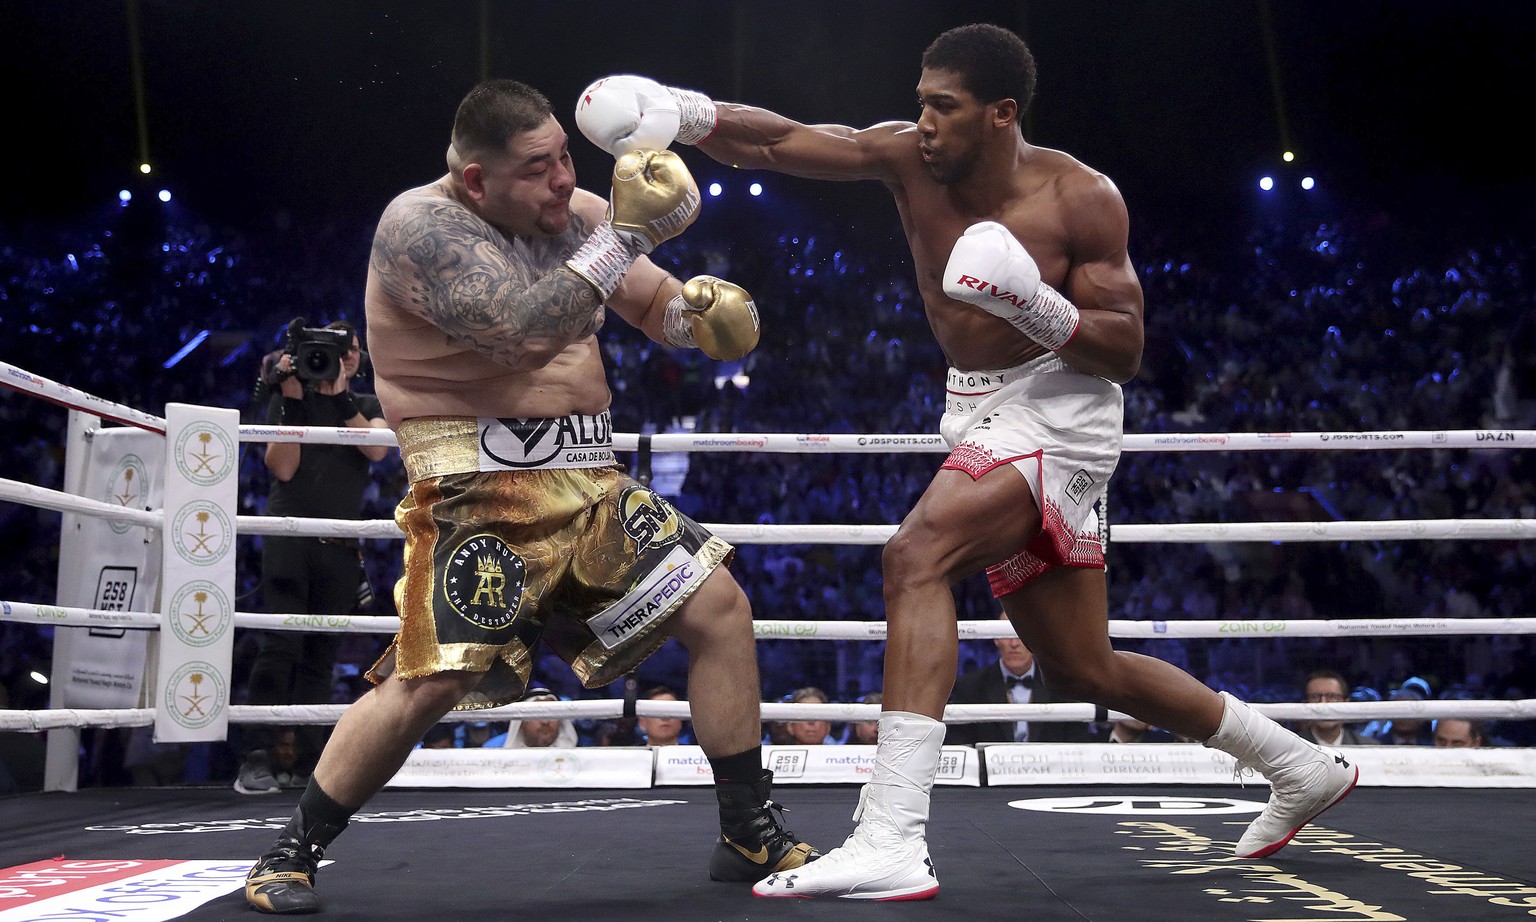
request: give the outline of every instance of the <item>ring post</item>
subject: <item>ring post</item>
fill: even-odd
[[[228,732],[234,624],[236,515],[239,457],[237,410],[174,404],[167,404],[165,518],[158,667],[154,680],[156,717],[153,737],[156,742],[224,741]]]

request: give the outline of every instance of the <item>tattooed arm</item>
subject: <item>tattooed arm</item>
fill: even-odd
[[[592,285],[568,268],[557,268],[542,275],[531,254],[454,200],[427,188],[402,194],[387,207],[375,234],[370,260],[372,273],[385,296],[401,309],[420,316],[444,332],[451,341],[464,345],[511,370],[524,371],[543,367],[572,343],[593,334],[601,321],[602,305]]]

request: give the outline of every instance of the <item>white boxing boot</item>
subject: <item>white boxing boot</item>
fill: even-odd
[[[1344,799],[1358,782],[1358,769],[1341,752],[1306,741],[1227,693],[1221,692],[1225,707],[1218,730],[1204,745],[1233,755],[1239,767],[1256,770],[1272,784],[1267,806],[1245,831],[1234,852],[1241,858],[1262,858],[1279,850],[1302,828],[1326,810]]]
[[[876,760],[872,780],[863,786],[854,818],[859,824],[842,846],[799,868],[773,873],[752,887],[754,895],[763,897],[836,898],[884,901],[932,899],[940,890],[924,838],[930,798],[945,732],[944,723],[910,712],[886,711],[880,716]]]

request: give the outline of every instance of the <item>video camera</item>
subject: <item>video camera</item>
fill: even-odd
[[[352,335],[344,330],[324,328],[313,328],[304,326],[304,318],[298,318],[288,327],[288,343],[286,351],[292,358],[291,363],[295,376],[305,382],[323,382],[336,380],[341,373],[342,361],[352,344]]]

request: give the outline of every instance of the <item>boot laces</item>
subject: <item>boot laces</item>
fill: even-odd
[[[260,871],[265,874],[277,872],[299,871],[313,879],[317,872],[319,861],[323,858],[324,848],[317,845],[306,845],[298,840],[286,839],[262,857]]]

